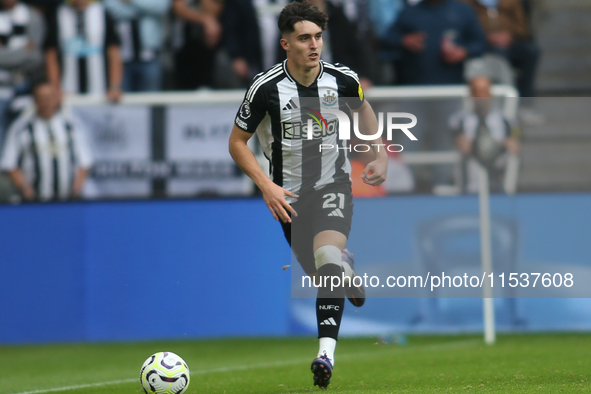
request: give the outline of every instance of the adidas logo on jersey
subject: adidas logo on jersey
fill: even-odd
[[[292,100],[294,99],[290,99],[288,103],[284,106],[282,110],[285,111],[286,111],[298,108],[298,105]]]
[[[344,218],[344,216],[341,210],[341,209],[338,208],[332,211],[332,212],[327,215],[330,217],[339,217]]]
[[[329,317],[331,318],[325,319],[322,323],[321,321],[320,325],[329,325],[336,326],[338,325],[334,319],[335,318]]]

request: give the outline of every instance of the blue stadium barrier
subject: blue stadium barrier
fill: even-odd
[[[258,199],[232,200],[100,202],[10,206],[0,206],[0,219],[4,224],[0,230],[0,262],[2,282],[0,289],[0,343],[64,341],[140,340],[144,339],[252,335],[283,335],[288,333],[289,273],[280,269],[289,258],[289,250],[278,226]]]
[[[290,262],[289,250],[278,225],[260,199],[122,201],[3,205],[0,209],[0,343],[21,343],[77,341],[136,340],[230,336],[275,336],[314,332],[308,304],[313,300],[290,300],[290,273],[280,268]],[[591,267],[591,194],[583,193],[504,196],[493,196],[491,202],[492,214],[512,218],[519,227],[518,263],[539,262]],[[427,196],[397,196],[376,200],[357,200],[350,246],[365,261],[358,261],[359,267],[384,258],[384,252],[401,264],[417,262],[417,239],[421,225],[451,214],[477,214],[478,205],[476,196],[449,198]],[[371,302],[358,311],[348,308],[346,316],[350,329],[344,329],[346,334],[382,334],[388,331],[457,331],[479,329],[481,316],[477,300],[456,300],[434,306],[443,315],[439,321],[420,322],[420,312],[431,308],[421,299],[383,299]],[[554,329],[591,329],[590,299],[523,299],[517,306],[522,322],[510,328],[531,330]],[[466,245],[454,246],[477,250],[479,241],[475,238]],[[377,211],[383,219],[379,224],[367,222]],[[388,248],[374,248],[373,245],[392,245]]]

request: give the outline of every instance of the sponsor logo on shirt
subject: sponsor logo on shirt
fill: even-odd
[[[307,107],[301,109],[301,115],[307,115],[308,119],[306,122],[282,122],[283,139],[312,139],[321,138],[335,134],[338,129],[338,119],[334,118],[328,121],[317,111]]]

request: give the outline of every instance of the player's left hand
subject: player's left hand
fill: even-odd
[[[362,179],[364,183],[374,186],[378,186],[382,184],[386,179],[387,171],[387,167],[388,161],[386,159],[379,158],[369,163],[368,163],[362,175]]]

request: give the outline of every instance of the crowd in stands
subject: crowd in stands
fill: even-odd
[[[46,79],[59,94],[92,94],[117,102],[125,92],[145,92],[149,91],[242,88],[247,86],[255,75],[283,59],[285,55],[279,45],[279,33],[276,23],[278,14],[289,0],[0,0],[0,147],[11,116],[15,98],[30,93],[36,79]],[[462,84],[475,76],[470,64],[478,64],[476,74],[484,74],[493,82],[507,82],[485,63],[473,63],[473,59],[492,59],[503,62],[514,72],[516,86],[523,97],[535,95],[534,81],[539,55],[530,27],[531,6],[529,0],[310,0],[329,15],[329,26],[324,35],[323,60],[342,63],[357,71],[365,88],[377,85],[435,85]]]
[[[272,66],[284,56],[280,49],[276,24],[278,14],[288,0],[31,0],[0,0],[0,84],[22,90],[24,80],[42,70],[53,85],[68,93],[105,94],[115,102],[122,92],[173,90],[191,90],[201,87],[219,88],[240,87],[248,84],[254,75]],[[526,13],[530,3],[525,0],[311,0],[330,17],[323,55],[325,61],[342,63],[359,72],[366,86],[390,84],[456,84],[464,82],[464,66],[467,60],[491,53],[504,57],[518,72],[517,84],[522,96],[533,96],[535,71],[539,52],[533,40]],[[394,69],[385,71],[384,64]]]

